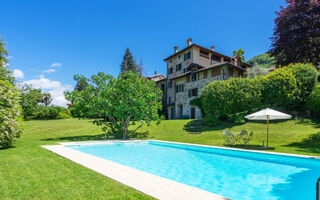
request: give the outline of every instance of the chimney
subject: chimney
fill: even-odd
[[[154,71],[154,75],[156,76],[157,75],[157,71]]]
[[[178,46],[174,46],[174,53],[177,53],[178,51]]]
[[[187,41],[187,46],[190,46],[192,43],[192,39],[190,37]]]
[[[213,44],[211,47],[211,51],[215,51],[215,46]]]

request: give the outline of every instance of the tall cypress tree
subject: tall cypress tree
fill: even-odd
[[[313,63],[315,66],[320,65],[320,6],[320,0],[286,0],[287,4],[288,4],[286,8],[281,8],[280,12],[276,12],[277,16],[275,20],[274,34],[272,38],[272,46],[269,53],[276,58],[277,65],[284,66],[293,63]]]
[[[123,60],[121,64],[120,73],[123,73],[127,71],[131,71],[136,72],[137,65],[136,64],[134,59],[129,49],[130,48],[127,48],[123,57]]]

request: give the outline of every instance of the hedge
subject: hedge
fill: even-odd
[[[237,114],[242,113],[242,115],[246,113],[254,110],[261,106],[262,100],[262,86],[258,80],[259,79],[251,79],[233,78],[226,81],[215,81],[210,83],[203,89],[201,94],[201,98],[204,114],[209,121],[216,124],[220,120],[224,120],[232,118],[236,118]]]
[[[313,115],[317,117],[320,117],[320,84],[318,84],[309,97],[306,102],[306,106],[308,110],[310,110]]]
[[[318,112],[315,106],[319,106],[314,99],[318,98],[317,93],[318,90],[308,99],[316,83],[317,73],[314,66],[310,64],[293,64],[282,68],[277,69],[273,72],[265,76],[260,76],[254,79],[234,78],[222,81],[215,81],[210,83],[205,87],[203,89],[200,97],[201,103],[197,102],[192,102],[200,106],[206,119],[214,124],[223,120],[242,121],[244,115],[262,108],[269,107],[287,111],[305,108],[302,105],[308,100],[308,105],[314,112]]]

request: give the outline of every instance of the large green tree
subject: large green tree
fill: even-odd
[[[24,118],[27,119],[33,118],[34,114],[37,110],[38,104],[42,102],[43,100],[43,95],[41,89],[35,89],[28,85],[23,85],[21,88],[21,102],[23,113]]]
[[[6,80],[12,83],[14,82],[14,78],[11,74],[12,72],[7,69],[7,63],[9,62],[7,57],[8,55],[8,51],[6,49],[6,43],[2,40],[0,38],[0,80]]]
[[[20,136],[22,130],[21,127],[21,121],[22,123],[21,115],[20,92],[14,84],[13,86],[14,79],[11,75],[10,71],[6,69],[6,65],[8,61],[7,59],[8,53],[2,40],[0,40],[0,147],[6,148],[12,146],[15,139]]]
[[[270,54],[276,58],[277,65],[284,66],[293,63],[311,63],[318,67],[320,60],[320,15],[320,0],[286,0],[287,4],[287,7],[283,8],[277,13],[277,17],[275,20],[274,34],[272,38],[272,47],[270,50]]]
[[[141,69],[139,65],[137,65],[135,60],[129,48],[127,48],[123,57],[123,60],[120,67],[120,73],[125,73],[123,72],[129,71],[134,72],[141,75]]]
[[[71,92],[66,92],[65,95],[67,100],[71,101],[72,106],[71,108],[73,113],[80,118],[93,118],[96,125],[101,126],[106,135],[110,135],[116,138],[121,138],[126,139],[131,136],[135,135],[137,130],[144,124],[149,124],[153,121],[159,122],[160,118],[158,112],[161,108],[161,90],[156,87],[155,82],[146,80],[136,73],[128,71],[120,74],[117,79],[114,78],[101,72],[89,78],[85,78],[84,76],[74,76],[76,81],[86,80],[88,84],[83,90],[74,90]],[[128,133],[129,124],[135,125],[135,128]]]

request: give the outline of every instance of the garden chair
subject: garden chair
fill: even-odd
[[[243,144],[247,144],[252,140],[253,136],[253,132],[251,130],[250,134],[245,137],[242,138]]]
[[[240,133],[240,134],[235,135],[235,144],[238,144],[236,143],[241,144],[242,138],[243,138],[247,137],[248,133],[246,130],[242,130]]]
[[[229,131],[223,130],[223,135],[225,142],[225,144],[234,144],[235,143],[235,139],[234,135],[230,132]]]

